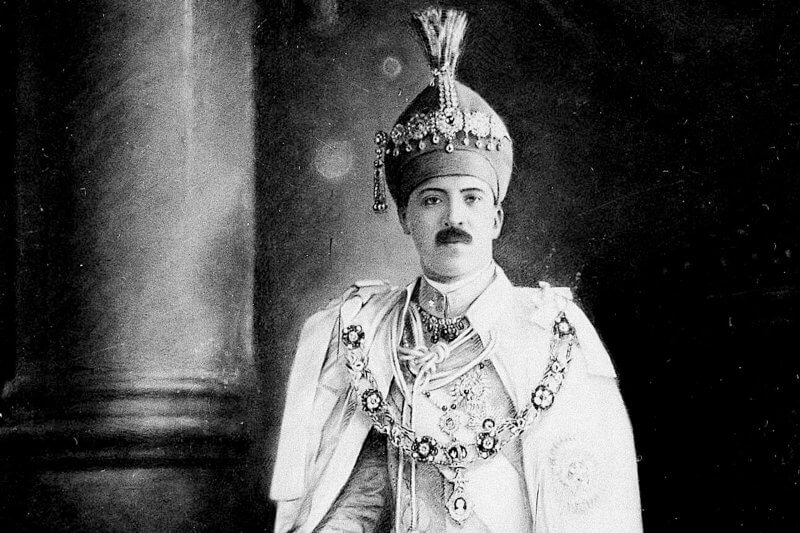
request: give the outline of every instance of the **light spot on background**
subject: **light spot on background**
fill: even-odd
[[[354,155],[352,144],[348,141],[336,141],[330,140],[328,141],[320,142],[315,152],[314,165],[318,173],[327,179],[332,180],[339,179],[348,173],[351,169],[353,165]]]
[[[402,71],[402,65],[400,61],[396,58],[392,56],[388,56],[383,60],[382,67],[382,71],[384,75],[391,79],[396,78]]]

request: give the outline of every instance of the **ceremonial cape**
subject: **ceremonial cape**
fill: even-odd
[[[630,424],[617,385],[615,370],[603,345],[587,317],[572,300],[569,289],[513,287],[500,268],[496,278],[470,308],[470,320],[482,338],[493,334],[499,346],[494,364],[518,412],[526,406],[547,365],[554,321],[562,310],[576,330],[577,344],[563,385],[552,406],[522,434],[523,467],[535,533],[640,532],[642,528],[635,454]],[[363,347],[382,395],[386,398],[392,379],[392,347],[399,343],[400,313],[411,286],[397,290],[384,283],[356,284],[338,301],[312,316],[302,329],[290,379],[270,495],[277,505],[275,531],[313,531],[335,500],[348,479],[371,426],[371,419],[361,411],[360,399],[354,395],[345,366],[338,356],[342,327],[359,324],[364,332]],[[485,494],[481,497],[503,497]]]

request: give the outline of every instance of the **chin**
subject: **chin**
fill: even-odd
[[[430,277],[435,277],[441,280],[459,278],[466,276],[486,266],[488,260],[481,254],[476,254],[470,246],[465,244],[458,244],[454,245],[437,246],[424,255],[429,261],[423,261],[423,267]]]
[[[477,268],[471,264],[453,264],[451,261],[446,264],[440,264],[428,265],[427,269],[430,275],[440,279],[448,279],[459,278],[468,275]]]

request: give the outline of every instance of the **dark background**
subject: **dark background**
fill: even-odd
[[[387,128],[428,80],[422,54],[405,25],[409,11],[428,2],[305,1],[257,2],[1,2],[3,51],[3,144],[2,232],[3,418],[0,436],[0,492],[15,495],[0,504],[0,520],[23,529],[268,529],[272,512],[265,499],[292,352],[303,318],[359,278],[387,278],[399,284],[414,279],[418,261],[393,216],[371,214],[372,133]],[[452,2],[472,14],[459,78],[486,98],[504,118],[515,141],[515,172],[505,205],[506,225],[495,255],[514,283],[531,286],[539,280],[574,287],[612,353],[635,431],[646,530],[795,531],[800,525],[800,498],[800,366],[793,336],[798,327],[798,179],[800,168],[800,10],[794,2],[629,1]]]
[[[532,285],[541,279],[573,287],[594,319],[615,360],[637,441],[646,530],[791,531],[800,526],[800,511],[790,503],[800,498],[800,366],[793,336],[798,326],[798,188],[800,144],[800,10],[793,2],[595,1],[456,2],[473,15],[458,77],[485,97],[506,120],[515,143],[515,171],[505,205],[506,224],[495,255],[515,284]],[[271,11],[273,24],[257,32],[260,124],[287,124],[283,132],[260,127],[257,203],[260,241],[279,242],[257,262],[256,315],[273,328],[292,331],[320,300],[320,282],[330,298],[356,277],[388,277],[399,282],[411,279],[406,259],[409,249],[392,214],[380,221],[368,213],[371,130],[386,129],[427,80],[422,54],[404,25],[409,9],[425,3],[341,2],[334,16],[317,6],[290,4]],[[337,183],[323,179],[307,161],[319,138],[348,140],[356,148],[356,170]],[[256,327],[257,348],[265,349],[274,342],[270,327]],[[396,57],[405,69],[394,78],[381,69],[385,57]],[[385,250],[387,231],[403,249]],[[289,336],[279,353],[290,354],[294,338]],[[287,225],[276,211],[304,221]]]

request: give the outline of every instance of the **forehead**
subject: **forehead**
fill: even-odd
[[[449,192],[459,192],[466,189],[471,190],[478,189],[488,194],[492,194],[492,188],[487,182],[471,175],[450,175],[446,176],[439,176],[427,179],[418,185],[411,194],[420,194],[428,190],[443,190]]]

